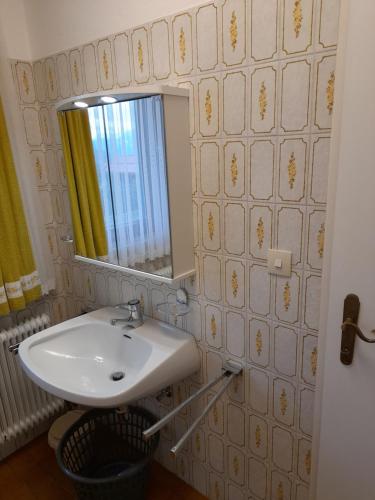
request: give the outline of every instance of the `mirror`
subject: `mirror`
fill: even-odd
[[[191,178],[189,153],[187,100],[186,95],[167,93],[140,94],[137,88],[137,93],[83,97],[73,102],[64,102],[59,108],[59,120],[65,159],[75,245],[76,257],[100,264],[161,277],[167,280],[180,279],[193,272]],[[178,224],[187,226],[187,233],[179,228]],[[182,248],[187,245],[191,253]]]

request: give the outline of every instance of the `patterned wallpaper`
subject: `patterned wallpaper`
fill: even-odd
[[[191,90],[190,122],[197,277],[183,283],[190,295],[191,313],[177,324],[196,336],[203,361],[201,372],[175,386],[172,401],[149,398],[144,404],[161,416],[220,370],[224,359],[241,360],[245,371],[200,426],[177,460],[170,457],[169,450],[204,405],[205,397],[180,414],[163,432],[158,457],[165,465],[213,500],[307,500],[311,466],[311,439],[317,354],[320,284],[324,245],[327,172],[335,77],[335,58],[339,0],[220,0],[67,50],[38,62],[11,61],[33,169],[44,209],[45,225],[57,275],[57,291],[37,308],[49,310],[56,322],[75,315],[88,305],[94,307],[140,297],[147,314],[157,317],[156,304],[174,297],[173,287],[72,261],[72,249],[59,238],[70,232],[68,197],[54,103],[62,98],[107,89],[157,82],[183,86]],[[293,251],[292,276],[287,279],[268,275],[266,265],[266,253],[271,246]]]

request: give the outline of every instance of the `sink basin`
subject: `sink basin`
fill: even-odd
[[[33,381],[45,390],[68,401],[84,405],[98,407],[115,407],[155,393],[159,390],[186,377],[199,369],[200,358],[194,337],[168,324],[151,319],[146,319],[143,325],[133,330],[123,329],[123,325],[112,326],[110,322],[111,318],[125,316],[128,313],[107,307],[64,322],[37,333],[23,341],[19,348],[19,355],[23,369]]]

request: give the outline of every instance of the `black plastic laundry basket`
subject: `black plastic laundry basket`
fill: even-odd
[[[60,467],[67,476],[73,481],[79,500],[144,500],[146,492],[150,461],[159,441],[159,434],[156,434],[146,442],[143,438],[142,432],[155,423],[156,419],[152,414],[145,410],[137,407],[129,406],[126,412],[119,413],[112,409],[91,410],[82,416],[64,435],[57,450],[57,460]]]

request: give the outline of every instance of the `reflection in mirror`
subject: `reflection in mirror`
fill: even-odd
[[[106,105],[59,112],[59,119],[63,142],[71,207],[75,246],[78,255],[145,272],[172,278],[171,245],[162,96],[154,95]]]

